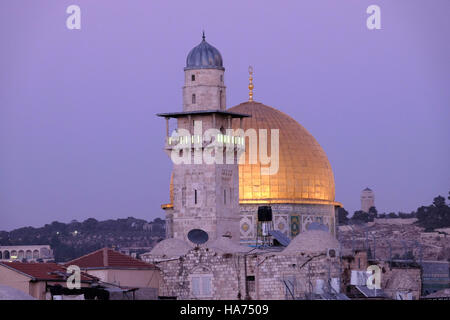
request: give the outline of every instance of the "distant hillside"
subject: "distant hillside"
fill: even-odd
[[[26,227],[13,230],[9,232],[4,231],[0,231],[0,245],[20,245],[49,244],[52,248],[54,252],[56,262],[61,262],[68,261],[103,247],[110,247],[115,246],[120,248],[131,247],[153,247],[160,239],[165,237],[165,221],[159,218],[157,218],[151,222],[130,217],[125,219],[98,221],[92,217],[82,222],[74,220],[67,224],[55,221],[40,228]]]

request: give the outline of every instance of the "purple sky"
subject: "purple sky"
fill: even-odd
[[[319,142],[328,156],[335,174],[336,198],[351,212],[360,208],[360,191],[369,185],[374,191],[379,212],[415,210],[420,205],[429,204],[436,195],[447,195],[450,188],[450,85],[450,0],[428,0],[264,1],[258,0],[196,1],[142,1],[71,0],[35,1],[1,0],[0,10],[0,231],[23,226],[39,226],[56,220],[65,222],[93,217],[99,220],[132,216],[148,220],[164,216],[159,204],[168,202],[171,162],[163,151],[164,120],[155,116],[157,112],[180,111],[185,59],[189,50],[200,42],[202,28],[206,31],[207,40],[221,51],[226,69],[227,103],[230,107],[247,100],[248,65],[254,65],[255,100],[277,108],[299,121]],[[369,31],[366,26],[366,9],[371,3],[381,6],[382,30]],[[72,4],[80,5],[82,12],[82,30],[66,29],[66,8]]]

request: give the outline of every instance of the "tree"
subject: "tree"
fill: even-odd
[[[397,214],[394,212],[392,212],[388,214],[388,218],[398,218]]]
[[[373,206],[369,208],[368,217],[369,215],[369,221],[374,221],[374,219],[378,217],[378,213],[376,207]]]
[[[441,196],[437,196],[437,197],[433,199],[433,204],[429,206],[423,206],[417,209],[417,214],[418,224],[423,227],[424,227],[426,231],[431,231],[437,228],[441,228],[450,227],[450,207],[445,203],[445,198]]]
[[[349,213],[343,208],[338,208],[338,224],[340,225],[344,225],[348,224],[349,219],[348,216]]]
[[[408,213],[399,212],[398,214],[399,218],[404,219],[412,218],[414,217],[411,212],[410,214]]]
[[[434,206],[438,208],[442,208],[442,207],[446,206],[445,198],[441,196],[437,196],[439,197],[434,198],[433,203]]]
[[[355,211],[351,219],[353,223],[366,223],[369,221],[369,217],[368,213],[361,210],[357,211]]]
[[[82,224],[84,229],[89,231],[93,231],[97,228],[98,224],[98,221],[94,218],[89,218],[82,222]]]

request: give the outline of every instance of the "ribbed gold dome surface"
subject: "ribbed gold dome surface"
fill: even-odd
[[[243,130],[254,128],[258,133],[260,129],[266,129],[270,138],[270,129],[279,129],[279,169],[277,173],[272,175],[261,175],[261,165],[259,161],[259,154],[257,164],[249,164],[248,158],[249,146],[246,138],[246,159],[245,164],[239,165],[239,195],[241,204],[264,203],[295,203],[334,204],[335,194],[334,176],[329,162],[325,153],[313,136],[307,130],[291,117],[280,111],[260,103],[252,101],[243,103],[229,109],[227,111],[252,115],[243,119]],[[239,120],[233,120],[233,129],[239,128]],[[270,141],[268,137],[268,153],[270,156]]]

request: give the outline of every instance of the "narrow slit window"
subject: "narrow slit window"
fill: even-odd
[[[195,104],[196,102],[196,95],[194,94],[192,94],[192,104]]]
[[[184,186],[182,189],[182,206],[184,207],[186,203],[186,189]]]
[[[194,193],[194,203],[197,204],[197,191],[195,188]]]
[[[195,75],[193,73],[191,76],[191,81],[195,81],[196,79]]]
[[[226,190],[224,190],[224,204],[226,204]]]

